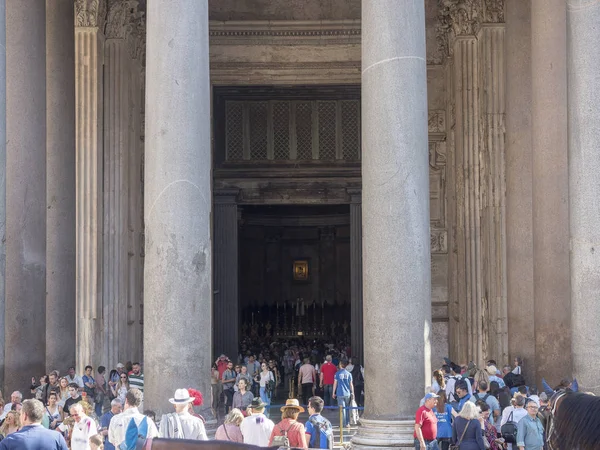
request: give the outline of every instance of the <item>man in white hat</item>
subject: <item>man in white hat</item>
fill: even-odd
[[[163,415],[160,424],[160,433],[162,437],[176,439],[201,440],[208,440],[203,421],[201,419],[190,414],[189,409],[189,404],[193,402],[194,398],[190,396],[187,389],[177,389],[173,398],[168,401],[175,406],[175,413]]]
[[[134,420],[139,427],[146,416],[139,412],[138,408],[141,403],[143,394],[138,388],[130,388],[125,397],[124,411],[116,415],[111,419],[108,432],[109,441],[117,448],[125,441],[126,434],[130,421]],[[159,433],[153,421],[146,419],[147,425],[147,432],[146,437],[151,438],[158,437]]]
[[[240,430],[243,436],[245,444],[264,447],[268,447],[270,436],[274,427],[274,422],[264,415],[264,410],[266,405],[259,397],[255,397],[248,408],[252,414],[245,418],[240,425]]]

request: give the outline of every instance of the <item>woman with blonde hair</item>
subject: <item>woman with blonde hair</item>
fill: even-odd
[[[127,373],[123,372],[119,375],[119,380],[117,384],[113,386],[111,386],[111,390],[114,397],[119,399],[122,405],[126,404],[125,403],[125,397],[129,388],[129,379]]]
[[[442,370],[438,369],[433,372],[432,392],[437,392],[440,390],[445,390],[446,388],[446,383],[444,377],[444,373]]]
[[[274,446],[274,439],[280,436],[286,436],[289,441],[289,447],[303,448],[307,448],[305,429],[304,425],[296,420],[301,412],[304,412],[304,408],[299,405],[299,401],[296,399],[287,399],[285,406],[281,407],[282,415],[282,420],[273,427],[269,441],[269,447]],[[282,446],[277,443],[275,443],[276,446]]]
[[[228,415],[227,415],[223,424],[219,426],[215,434],[215,439],[218,440],[228,441],[242,443],[244,442],[243,436],[240,429],[240,425],[245,417],[238,408],[232,408]]]
[[[20,423],[19,414],[17,411],[12,410],[7,413],[5,420],[0,428],[0,434],[5,438],[10,434],[19,431],[20,427]]]
[[[59,381],[59,387],[56,392],[58,393],[59,397],[58,401],[58,405],[64,408],[65,402],[70,396],[69,391],[69,386],[68,388],[69,383],[68,379],[66,377],[62,377]]]
[[[485,445],[483,439],[483,433],[484,427],[483,418],[478,407],[473,402],[467,401],[454,421],[452,429],[452,443],[458,445],[460,450],[485,450]]]

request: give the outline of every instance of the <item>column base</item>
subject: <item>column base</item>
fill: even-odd
[[[357,449],[386,449],[409,448],[414,449],[414,420],[401,420],[385,419],[379,420],[367,419],[361,418],[359,428],[357,433],[351,440],[350,448]]]

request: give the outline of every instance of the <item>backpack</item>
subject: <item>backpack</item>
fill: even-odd
[[[517,443],[517,423],[512,420],[513,416],[513,412],[511,412],[509,416],[508,420],[505,424],[501,426],[501,433],[503,439],[504,437],[505,442],[515,444]]]
[[[331,423],[326,419],[320,422],[316,420],[316,418],[312,417],[308,420],[313,426],[317,432],[315,437],[314,446],[313,448],[321,448],[321,432],[324,432],[326,434],[327,444],[327,448],[331,450],[333,449],[333,432]]]
[[[164,420],[167,425],[166,428],[166,434],[165,438],[178,439],[184,439],[185,437],[183,431],[181,422],[178,413],[170,413],[162,416],[161,424]]]
[[[145,415],[142,420],[138,426],[133,418],[130,421],[126,430],[125,436],[125,440],[119,445],[118,450],[134,450],[137,448],[142,448],[143,444],[145,443],[148,432],[148,427],[147,418]]]
[[[484,397],[482,398],[479,397],[479,393],[475,393],[477,394],[473,394],[473,396],[476,400],[480,400],[484,402],[486,402],[487,398],[491,396],[490,395],[489,393],[486,393]]]
[[[277,424],[277,427],[283,434],[275,436],[274,437],[272,442],[271,447],[285,447],[289,448],[290,444],[289,439],[287,435],[289,428],[286,430],[282,430]]]

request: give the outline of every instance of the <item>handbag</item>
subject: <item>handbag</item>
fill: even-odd
[[[471,422],[470,420],[467,424],[466,424],[460,439],[459,440],[457,444],[452,444],[449,446],[449,450],[460,450],[460,446],[462,441],[469,426]]]

